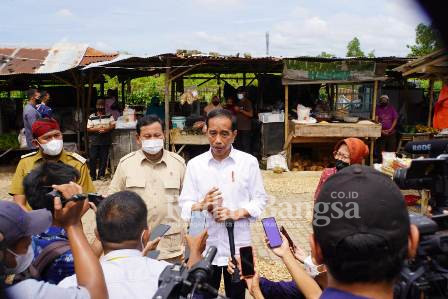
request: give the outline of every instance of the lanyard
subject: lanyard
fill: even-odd
[[[105,260],[107,261],[114,261],[126,258],[129,258],[129,256],[123,256],[119,257],[116,257]]]

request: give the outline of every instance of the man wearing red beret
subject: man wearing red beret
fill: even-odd
[[[22,156],[12,180],[9,194],[13,196],[14,200],[25,209],[31,209],[27,204],[23,187],[23,179],[33,168],[45,161],[52,161],[60,163],[64,163],[73,167],[80,172],[80,178],[76,183],[82,187],[84,192],[95,192],[95,188],[90,177],[88,167],[86,163],[86,159],[76,153],[63,150],[63,137],[57,120],[45,118],[36,120],[32,126],[33,146],[38,147],[38,151],[27,154]]]

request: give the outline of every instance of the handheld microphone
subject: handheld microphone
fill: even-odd
[[[235,252],[234,231],[234,220],[230,219],[228,219],[224,221],[228,232],[230,249],[232,262],[235,266],[235,270],[232,276],[232,283],[236,283],[240,282],[240,277],[236,259],[235,256]]]
[[[405,147],[405,151],[411,154],[428,154],[431,156],[430,157],[434,158],[441,154],[446,153],[448,152],[448,139],[444,139],[442,140],[434,140],[422,141],[408,142]]]

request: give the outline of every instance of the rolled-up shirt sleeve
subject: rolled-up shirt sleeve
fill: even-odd
[[[32,279],[27,279],[6,289],[5,288],[6,298],[16,299],[24,299],[28,298],[37,299],[55,298],[80,299],[87,299],[91,298],[89,293],[87,289],[83,287],[79,286],[74,286],[66,288],[55,285],[41,281],[39,281]]]
[[[250,164],[249,171],[250,175],[249,192],[250,198],[248,202],[243,205],[243,208],[247,210],[253,220],[261,216],[262,212],[263,212],[267,202],[267,195],[264,188],[263,181],[259,167],[257,162],[255,158]]]
[[[199,201],[199,192],[196,185],[194,172],[192,164],[187,165],[181,193],[179,199],[179,204],[181,208],[181,217],[186,221],[190,220],[191,214],[191,209],[194,204]]]

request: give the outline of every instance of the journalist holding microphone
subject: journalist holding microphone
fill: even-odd
[[[214,267],[214,273],[210,283],[215,288],[219,288],[222,273],[224,272],[224,280],[226,295],[231,298],[244,298],[245,290],[243,282],[231,284],[231,277],[225,269],[227,265],[227,260],[231,255],[228,232],[225,223],[234,222],[234,233],[235,249],[237,253],[240,247],[247,246],[251,244],[250,222],[260,215],[265,208],[267,197],[263,184],[261,173],[256,158],[246,153],[235,149],[232,145],[237,134],[236,123],[230,111],[223,109],[218,109],[210,112],[207,117],[207,135],[210,145],[210,150],[190,160],[187,166],[183,187],[179,201],[182,211],[182,218],[189,220],[192,211],[203,211],[209,236],[207,240],[206,249],[212,246],[216,246],[218,251],[213,263]]]

